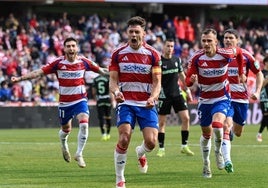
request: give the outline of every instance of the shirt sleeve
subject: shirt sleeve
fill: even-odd
[[[190,76],[194,74],[198,74],[198,72],[197,66],[198,66],[196,63],[196,58],[198,57],[193,56],[195,57],[192,57],[189,61],[188,67],[186,75],[186,81],[185,79],[186,85],[187,87],[191,87],[193,84],[190,79],[192,77]]]

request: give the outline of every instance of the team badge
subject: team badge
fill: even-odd
[[[258,61],[255,61],[254,64],[255,68],[258,69],[260,68],[260,65]]]

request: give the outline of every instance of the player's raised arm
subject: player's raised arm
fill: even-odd
[[[15,76],[11,77],[11,80],[14,84],[14,82],[19,82],[23,80],[27,80],[36,78],[44,74],[43,70],[41,69],[37,69],[39,70],[35,70],[27,74],[22,76],[16,77]]]
[[[246,76],[243,71],[243,58],[242,49],[240,47],[236,47],[234,51],[236,51],[233,53],[236,53],[236,56],[238,67],[239,81],[242,83],[246,83]]]

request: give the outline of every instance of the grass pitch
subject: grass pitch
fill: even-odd
[[[115,127],[112,128],[111,136],[111,140],[105,142],[100,140],[101,136],[98,127],[90,127],[89,132],[89,138],[84,153],[84,158],[88,166],[83,169],[79,168],[74,160],[70,163],[66,163],[62,157],[58,135],[58,129],[0,129],[0,188],[111,188],[115,187],[115,178],[113,157],[113,153],[117,139],[117,131]],[[180,147],[181,139],[179,126],[168,126],[166,130],[166,156],[161,158],[156,156],[157,149],[147,155],[149,167],[147,174],[141,174],[138,169],[135,151],[135,147],[141,143],[142,138],[138,126],[134,131],[128,153],[127,165],[125,171],[126,183],[127,188],[236,188],[240,187],[249,188],[265,188],[268,184],[268,135],[266,129],[263,134],[264,141],[261,143],[256,142],[256,134],[259,126],[247,125],[241,138],[235,137],[232,143],[232,160],[234,164],[234,173],[228,174],[223,170],[218,170],[216,166],[214,152],[211,153],[211,166],[213,175],[211,179],[204,179],[202,176],[202,162],[199,143],[200,133],[201,135],[200,126],[191,126],[189,142],[191,149],[195,152],[195,156],[186,156],[180,153]],[[75,153],[77,144],[77,133],[78,129],[74,128],[69,138],[69,145],[72,156]]]

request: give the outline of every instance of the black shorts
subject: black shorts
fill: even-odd
[[[105,118],[111,117],[111,112],[112,106],[111,105],[109,106],[97,106],[98,118],[101,119],[105,117],[107,117]]]
[[[166,115],[171,113],[171,108],[172,106],[176,114],[177,113],[180,111],[187,110],[188,108],[187,104],[182,95],[178,96],[180,97],[172,98],[167,98],[163,99],[159,98],[158,105],[158,114],[162,115]]]

